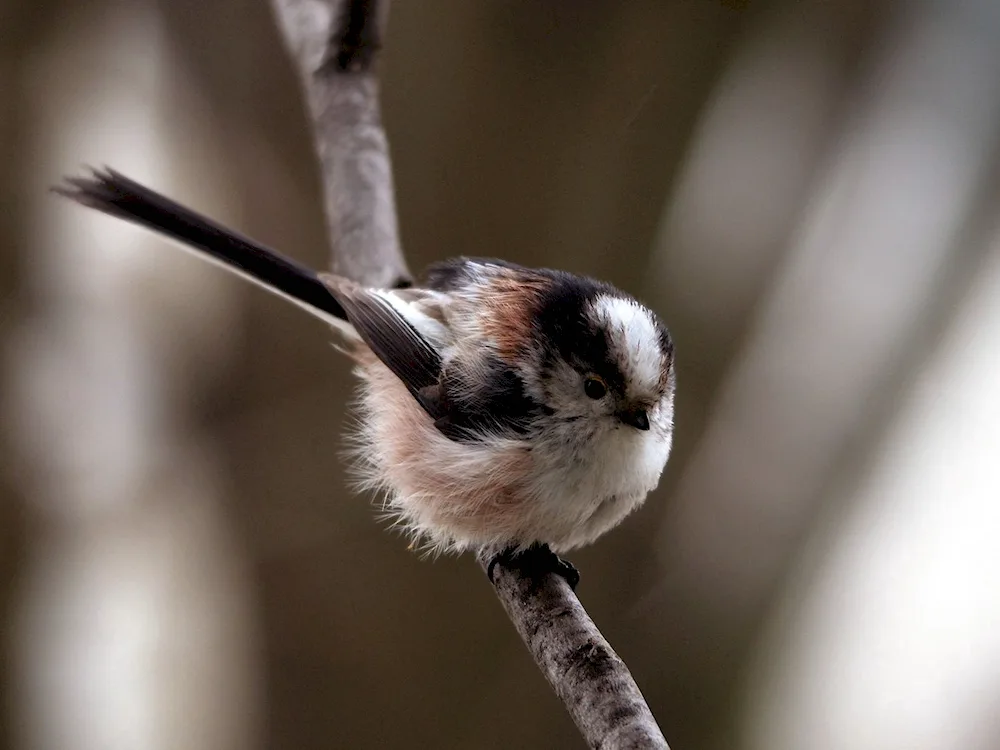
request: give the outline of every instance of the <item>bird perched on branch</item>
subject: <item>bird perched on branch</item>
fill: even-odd
[[[675,382],[673,344],[666,328],[654,312],[609,284],[561,271],[529,268],[497,260],[460,258],[431,266],[421,287],[373,289],[336,275],[316,273],[108,168],[85,178],[70,178],[56,192],[83,205],[148,228],[278,294],[326,321],[342,335],[342,349],[354,360],[363,386],[358,425],[352,437],[356,464],[365,485],[384,493],[386,510],[420,544],[431,551],[496,550],[501,559],[548,560],[575,585],[578,574],[555,555],[592,542],[638,508],[658,482],[672,445]]]

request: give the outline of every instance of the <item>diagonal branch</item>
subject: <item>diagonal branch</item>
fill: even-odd
[[[566,707],[590,748],[657,748],[669,750],[667,743],[627,667],[600,632],[564,578],[555,573],[530,575],[521,569],[501,564],[494,566],[493,577],[497,596],[542,672]],[[479,556],[480,565],[487,570],[492,555],[487,552]]]
[[[331,243],[331,267],[333,271],[375,287],[409,283],[410,276],[400,248],[387,137],[381,124],[375,68],[388,8],[388,0],[272,0],[272,4],[303,83],[320,164]],[[595,748],[669,748],[625,663],[614,653],[564,579],[552,573],[531,573],[503,562],[496,565],[493,572],[496,594],[539,667],[564,703],[588,744]],[[484,568],[489,564],[487,552],[478,557]]]

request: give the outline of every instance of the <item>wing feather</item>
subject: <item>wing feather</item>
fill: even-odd
[[[397,309],[379,291],[366,289],[345,279],[327,274],[321,274],[321,279],[344,309],[350,322],[361,338],[375,354],[427,408],[420,396],[422,392],[439,384],[442,372],[442,356],[435,346]]]

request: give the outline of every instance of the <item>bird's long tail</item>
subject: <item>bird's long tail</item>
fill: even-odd
[[[94,170],[91,177],[66,179],[64,185],[53,188],[55,192],[80,204],[139,225],[179,242],[181,246],[256,283],[341,328],[347,319],[346,313],[315,272],[255,241],[231,230],[110,169]]]

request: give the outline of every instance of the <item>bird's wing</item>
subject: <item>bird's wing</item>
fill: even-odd
[[[455,330],[456,319],[470,313],[461,309],[465,303],[455,303],[456,295],[426,289],[380,290],[365,289],[343,278],[325,274],[320,276],[344,308],[353,327],[373,352],[406,386],[423,408],[434,420],[436,428],[448,438],[460,442],[476,442],[488,437],[521,438],[528,431],[533,420],[544,412],[544,407],[527,394],[521,377],[511,365],[483,348],[483,342],[456,342],[455,337],[472,334]],[[455,348],[468,348],[464,355],[452,356]]]
[[[365,288],[345,278],[329,274],[320,274],[320,278],[346,313],[348,320],[362,340],[372,351],[400,380],[428,413],[436,420],[445,414],[440,399],[443,364],[442,350],[447,344],[448,330],[446,326],[426,314],[425,297],[434,293],[411,289],[398,292]]]

